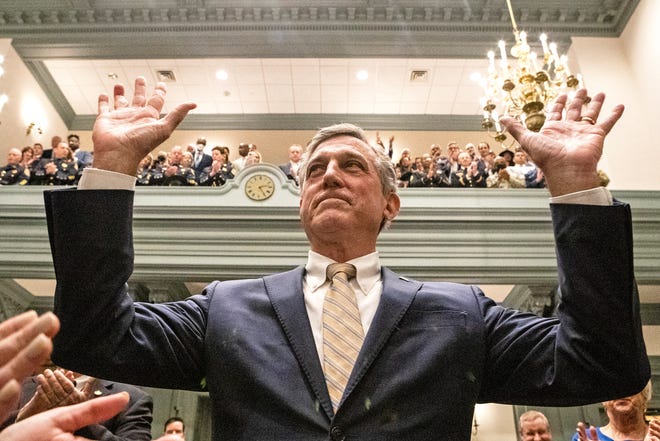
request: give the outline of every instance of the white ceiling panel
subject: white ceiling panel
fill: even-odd
[[[113,84],[123,83],[129,97],[132,93],[135,76],[144,76],[151,88],[155,82],[157,70],[171,70],[175,76],[175,81],[166,81],[168,96],[166,104],[170,108],[181,102],[190,101],[199,103],[195,113],[202,114],[223,113],[306,113],[431,114],[480,114],[478,103],[481,93],[480,87],[469,78],[472,73],[487,64],[485,60],[427,59],[314,59],[222,59],[89,60],[52,59],[44,62],[56,84],[77,114],[95,113],[98,93],[112,93]],[[410,77],[412,70],[428,70],[427,78],[413,82]],[[356,72],[361,69],[368,70],[367,80],[356,79]],[[216,73],[220,68],[229,74],[226,80],[216,79]],[[109,78],[111,72],[118,78]]]

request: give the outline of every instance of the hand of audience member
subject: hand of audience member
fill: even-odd
[[[45,166],[45,170],[46,174],[53,175],[57,172],[57,166],[52,162],[48,162]]]
[[[92,137],[94,148],[94,167],[126,174],[133,175],[141,159],[170,136],[173,131],[196,105],[190,102],[179,104],[164,117],[160,119],[160,113],[163,107],[167,88],[161,81],[157,84],[151,96],[147,98],[147,89],[146,80],[139,76],[135,81],[133,98],[131,104],[124,95],[124,85],[115,85],[114,90],[114,106],[111,110],[109,96],[103,93],[98,99],[98,116],[94,125]]]
[[[58,407],[81,403],[88,400],[91,396],[91,382],[85,383],[81,390],[78,390],[69,371],[58,370],[52,371],[48,369],[42,374],[38,375],[36,379],[39,384],[34,395],[19,411],[16,421],[20,421],[33,415]]]
[[[583,422],[579,422],[577,426],[578,441],[600,441],[600,440],[597,434],[597,430],[594,426],[587,427]]]
[[[0,433],[0,440],[5,441],[79,441],[88,439],[72,435],[76,430],[89,425],[99,423],[112,417],[125,407],[129,400],[128,393],[122,392],[71,406],[60,407],[43,412],[8,427]]]
[[[660,419],[655,418],[657,419],[652,419],[649,424],[649,430],[644,440],[645,441],[660,441]]]
[[[36,368],[47,360],[52,350],[52,343],[51,339],[59,329],[59,321],[54,314],[48,312],[39,317],[34,311],[29,311],[0,323],[0,420],[4,420],[15,407],[20,395],[22,381],[34,372]]]
[[[512,118],[503,118],[501,122],[519,143],[530,158],[545,173],[547,186],[552,196],[557,196],[569,193],[598,187],[600,183],[597,172],[597,166],[602,154],[604,139],[621,116],[624,109],[623,105],[617,105],[601,122],[597,122],[605,97],[601,92],[597,94],[585,105],[587,93],[586,89],[581,89],[569,103],[566,95],[559,96],[550,106],[545,123],[539,133],[525,129],[521,122]],[[565,117],[561,116],[565,110]],[[595,121],[593,125],[589,120]]]
[[[176,174],[178,170],[178,166],[172,165],[170,166],[168,166],[164,171],[164,175],[168,177],[172,176]]]

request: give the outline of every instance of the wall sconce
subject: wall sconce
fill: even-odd
[[[36,122],[31,122],[26,129],[26,135],[30,135],[33,129],[40,135],[43,134],[42,128],[35,123]]]

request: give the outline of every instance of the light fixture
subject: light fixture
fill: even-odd
[[[368,79],[369,75],[368,71],[363,69],[356,71],[356,78],[360,81],[365,81]]]
[[[512,24],[515,43],[510,51],[511,58],[507,56],[506,44],[503,40],[498,43],[500,59],[497,67],[494,51],[488,51],[488,75],[484,78],[479,74],[474,77],[484,89],[485,95],[481,101],[483,112],[482,127],[490,132],[495,129],[493,136],[497,141],[502,142],[506,139],[505,131],[499,123],[500,116],[510,116],[518,119],[530,130],[539,132],[545,121],[545,107],[559,95],[581,87],[581,75],[572,75],[568,67],[567,55],[559,55],[556,43],[548,43],[546,34],[541,34],[539,38],[542,50],[541,58],[528,45],[526,32],[518,30],[510,0],[506,0]]]
[[[224,81],[228,79],[228,73],[224,70],[221,69],[216,71],[215,75],[218,80]]]
[[[43,131],[41,127],[36,124],[38,123],[34,122],[30,122],[26,129],[26,135],[30,135],[34,129],[39,135],[43,135]]]

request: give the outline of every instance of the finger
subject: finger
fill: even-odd
[[[15,410],[20,397],[21,389],[19,382],[13,379],[6,383],[0,390],[0,420],[5,420],[10,413]]]
[[[188,113],[196,107],[196,103],[189,102],[187,103],[179,104],[163,118],[162,122],[170,133],[181,123]]]
[[[125,96],[125,90],[123,85],[118,84],[114,86],[114,108],[115,110],[123,108],[128,107],[128,101]]]
[[[594,121],[597,121],[599,115],[604,102],[605,96],[603,93],[597,93],[591,100],[584,110],[581,115],[581,119],[584,119],[586,117]]]
[[[165,97],[167,93],[166,85],[162,82],[158,82],[151,97],[148,99],[147,105],[153,108],[160,114],[162,110],[165,101]]]
[[[30,323],[37,319],[37,312],[31,310],[10,318],[0,323],[0,340],[8,336],[21,329]]]
[[[546,121],[560,121],[562,118],[562,114],[566,104],[568,98],[566,94],[562,94],[553,101],[550,105],[548,111],[546,115]]]
[[[612,111],[606,119],[598,124],[605,132],[605,134],[608,134],[616,123],[621,117],[624,111],[624,105],[617,105]]]
[[[57,381],[59,385],[66,395],[68,395],[75,390],[75,385],[73,380],[67,377],[65,373],[59,370],[54,372],[54,376]]]
[[[527,130],[519,120],[509,117],[501,117],[500,122],[513,137],[515,139],[520,143],[520,139],[524,134]]]
[[[99,115],[102,114],[107,113],[110,111],[109,98],[107,94],[100,94],[98,98],[97,111]]]
[[[143,107],[146,102],[146,81],[144,77],[138,76],[135,81],[134,92],[132,106],[139,107]]]
[[[36,367],[40,365],[48,359],[52,350],[52,342],[50,338],[42,334],[36,337],[21,351],[0,369],[0,384],[4,384],[12,379],[16,379],[17,381],[21,381],[33,373]]]
[[[595,427],[591,426],[589,429],[589,435],[590,435],[589,439],[593,441],[598,441],[598,436],[597,431]]]
[[[82,427],[110,419],[126,406],[130,397],[126,391],[119,393],[84,402],[76,405],[58,408],[53,410],[53,419],[56,425],[65,431],[72,432]]]
[[[0,341],[0,366],[6,363],[34,340],[36,336],[42,334],[48,337],[53,337],[59,329],[59,321],[53,313],[48,312],[27,324],[9,336]]]
[[[584,104],[587,94],[586,89],[580,89],[573,98],[568,105],[566,112],[565,119],[568,121],[579,121],[581,117],[583,104]]]

